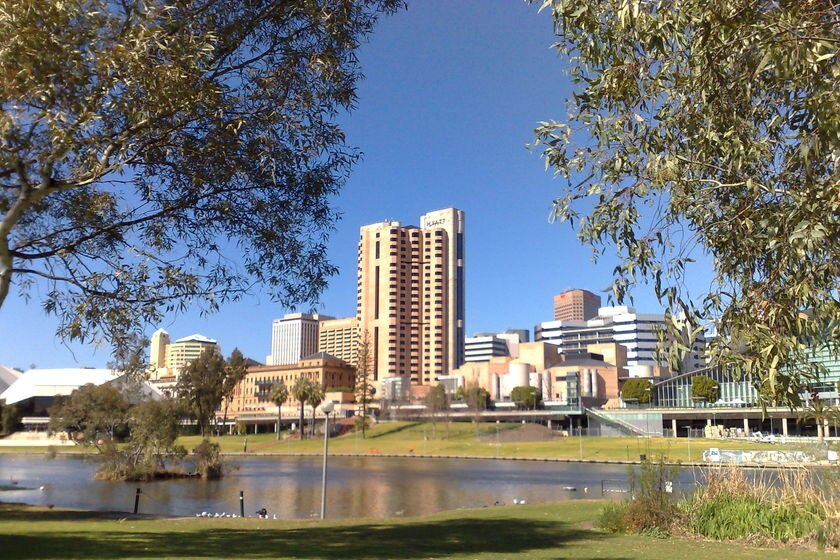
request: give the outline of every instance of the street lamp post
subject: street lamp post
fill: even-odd
[[[690,433],[691,427],[690,425],[688,426],[684,426],[684,427],[687,431],[687,435],[688,457],[688,461],[690,464],[691,460],[691,449],[690,445],[691,439]]]
[[[324,520],[326,511],[326,491],[327,469],[327,459],[329,431],[329,414],[334,410],[334,403],[331,401],[327,401],[320,406],[325,415],[324,441],[323,456],[322,479],[322,489],[320,518]]]

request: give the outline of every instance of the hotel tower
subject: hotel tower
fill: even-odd
[[[371,346],[374,381],[399,377],[413,385],[434,385],[438,377],[460,366],[464,357],[464,213],[460,209],[448,208],[427,213],[420,218],[420,226],[401,226],[399,222],[386,221],[365,226],[359,232],[357,318],[360,333],[366,333]]]

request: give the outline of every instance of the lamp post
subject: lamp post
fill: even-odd
[[[334,410],[334,403],[331,401],[327,401],[320,406],[325,415],[324,441],[323,456],[322,479],[322,489],[320,518],[324,520],[326,511],[326,491],[327,469],[327,458],[329,431],[329,414]]]

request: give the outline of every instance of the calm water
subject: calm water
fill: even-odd
[[[608,490],[626,488],[627,466],[488,460],[359,457],[330,457],[327,496],[329,517],[386,517],[430,514],[438,511],[486,506],[523,499],[530,503],[586,498],[600,498],[603,480],[607,496],[616,495]],[[0,454],[0,484],[17,484],[34,490],[0,492],[0,500],[95,510],[132,511],[136,487],[141,487],[140,513],[191,517],[201,511],[239,513],[239,490],[245,491],[245,515],[251,515],[262,506],[278,517],[308,517],[316,515],[320,507],[321,461],[316,457],[273,457],[229,458],[226,463],[235,468],[219,481],[179,480],[148,483],[120,483],[93,480],[97,462],[89,458],[60,456],[52,460],[39,456],[13,456]],[[679,483],[685,487],[694,483],[693,471],[684,470]],[[575,492],[563,487],[576,487]]]

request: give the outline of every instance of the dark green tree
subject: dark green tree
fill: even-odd
[[[692,378],[691,383],[691,397],[700,400],[710,403],[714,403],[719,399],[720,389],[718,382],[707,376],[699,375]]]
[[[228,371],[225,360],[217,349],[205,349],[198,357],[181,370],[176,386],[176,395],[185,401],[198,424],[201,435],[205,436],[209,435],[215,416],[215,412],[220,406],[224,397],[225,383]]]
[[[277,440],[280,439],[282,409],[282,405],[289,399],[289,391],[284,382],[281,380],[272,384],[269,398],[271,402],[278,407],[277,418]]]
[[[518,407],[526,409],[534,409],[541,401],[541,395],[535,387],[525,386],[520,386],[514,388],[511,392],[511,399]]]
[[[319,382],[312,381],[310,387],[307,399],[307,401],[311,408],[312,417],[311,430],[313,438],[315,434],[315,417],[316,407],[324,401],[325,393],[323,386]]]
[[[122,391],[115,385],[106,383],[101,385],[86,384],[73,391],[69,396],[58,399],[48,411],[50,416],[50,431],[66,431],[70,440],[84,446],[92,445],[101,451],[104,444],[109,445],[113,442],[117,428],[128,424],[131,406]]]
[[[330,204],[360,153],[346,143],[337,117],[354,106],[360,67],[356,52],[381,14],[397,10],[401,0],[316,1],[302,0],[212,0],[197,2],[174,0],[89,0],[81,2],[6,2],[0,14],[0,134],[0,308],[13,284],[23,295],[44,293],[43,309],[59,318],[59,335],[74,341],[100,340],[119,346],[146,324],[157,324],[164,315],[196,304],[208,311],[247,292],[254,283],[285,304],[315,300],[335,270],[326,260],[325,241],[336,216]]]
[[[223,417],[222,427],[227,426],[227,413],[237,387],[245,377],[247,373],[247,361],[241,352],[238,348],[234,348],[226,363],[226,372],[225,377],[222,383]]]
[[[295,381],[291,389],[291,394],[295,400],[299,402],[300,409],[299,418],[299,425],[298,427],[300,440],[304,439],[304,416],[305,406],[308,401],[313,390],[313,382],[309,379],[301,375]]]
[[[625,401],[634,401],[639,403],[646,404],[651,402],[653,384],[648,379],[638,378],[632,378],[625,381],[621,389],[621,398]]]
[[[558,50],[571,64],[572,95],[567,99],[567,116],[560,121],[541,122],[536,131],[536,144],[565,186],[554,202],[553,218],[578,226],[578,239],[591,246],[596,257],[614,249],[618,262],[614,270],[613,294],[619,302],[630,298],[634,286],[651,282],[661,303],[669,309],[667,354],[673,371],[705,324],[714,323],[719,335],[710,347],[713,361],[756,381],[769,380],[768,393],[792,405],[800,404],[800,388],[825,369],[809,355],[809,348],[827,343],[832,354],[840,356],[840,298],[840,217],[838,202],[840,132],[839,13],[834,2],[757,0],[667,0],[659,3],[636,0],[558,0],[541,4],[552,11]],[[695,272],[690,263],[699,255],[706,255],[714,275],[708,290],[689,294],[685,280]]]
[[[21,416],[18,407],[14,404],[7,405],[1,400],[2,405],[0,408],[0,422],[3,434],[10,434],[18,430],[21,425]]]

